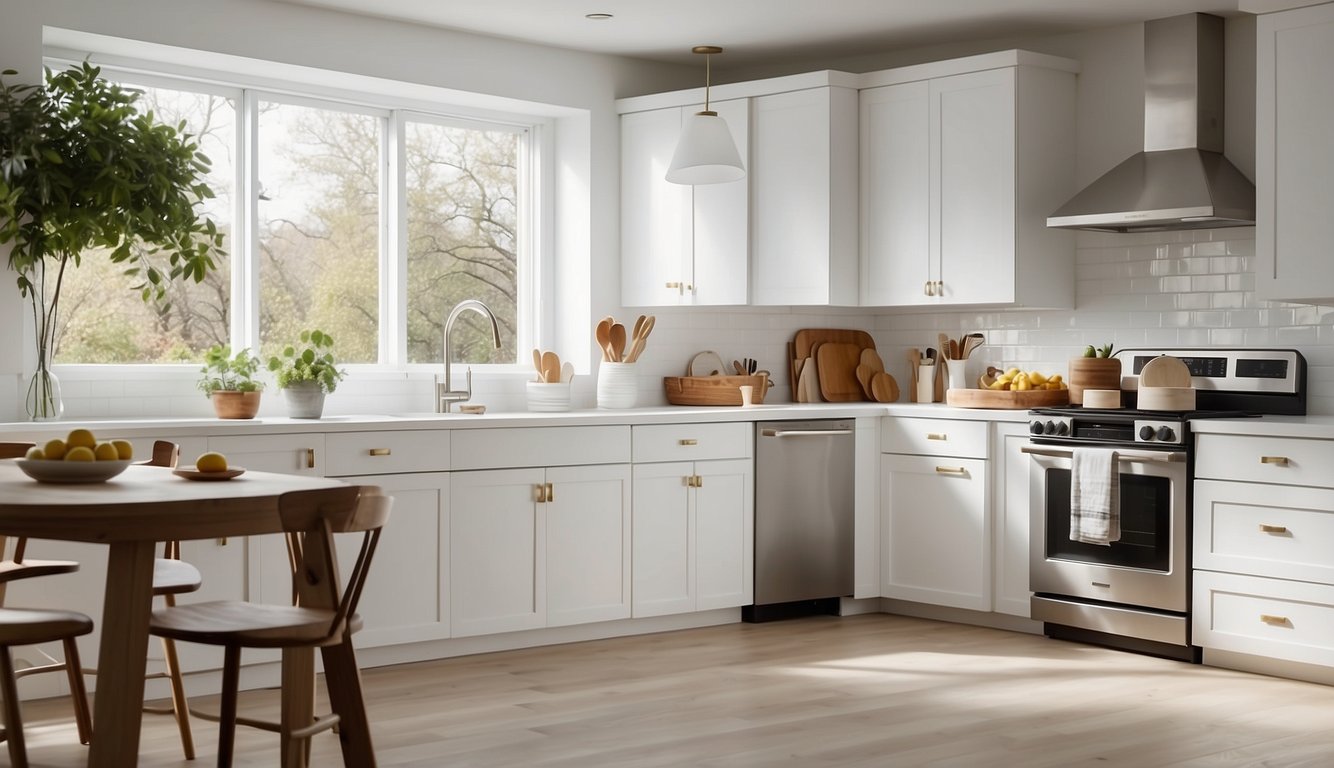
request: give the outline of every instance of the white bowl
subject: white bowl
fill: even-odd
[[[129,460],[80,461],[18,459],[16,463],[23,472],[39,482],[48,483],[71,484],[104,482],[124,471],[131,464]]]

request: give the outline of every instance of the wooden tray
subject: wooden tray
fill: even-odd
[[[663,377],[666,396],[669,403],[675,405],[710,406],[742,406],[739,386],[748,385],[753,387],[752,404],[762,404],[769,385],[768,377],[763,375],[747,376]]]
[[[796,332],[793,339],[794,349],[794,359],[801,359],[812,356],[815,345],[823,343],[839,343],[854,344],[862,348],[875,348],[875,343],[868,332],[856,330],[819,328],[817,329],[802,329]]]
[[[836,343],[828,342],[818,345],[816,357],[817,373],[822,399],[829,402],[842,402],[861,401],[866,399],[863,389],[856,376],[856,368],[859,364],[863,347],[849,343]]]
[[[1039,390],[1015,391],[972,389],[947,389],[945,401],[947,405],[964,408],[1025,409],[1066,405],[1069,401],[1069,390]]]

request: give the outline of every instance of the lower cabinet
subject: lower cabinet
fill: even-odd
[[[625,618],[630,617],[630,472],[628,464],[457,472],[452,475],[449,498],[449,604],[451,635],[458,637]]]
[[[993,426],[992,449],[990,455],[993,478],[992,486],[994,578],[992,593],[994,611],[1026,618],[1030,617],[1029,558],[1030,528],[1030,492],[1029,483],[1030,457],[1020,450],[1030,442],[1027,424],[998,422]]]
[[[634,473],[633,617],[645,617],[740,606],[753,602],[753,472],[751,459],[635,464]]]

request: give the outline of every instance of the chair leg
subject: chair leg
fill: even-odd
[[[233,756],[236,724],[239,675],[240,647],[230,645],[225,647],[221,698],[219,716],[219,739],[217,755],[217,768],[230,768]]]
[[[162,643],[167,674],[170,682],[173,711],[177,722],[184,755],[187,760],[195,759],[195,751],[193,742],[188,703],[185,694],[176,646],[171,638],[162,637]]]
[[[3,695],[3,715],[11,766],[15,768],[27,768],[26,747],[13,663],[10,648],[6,646],[0,649],[0,695]]]
[[[364,701],[359,670],[350,638],[345,638],[342,643],[321,648],[324,665],[326,682],[333,710],[339,717],[340,726],[338,733],[345,766],[360,768],[374,768],[376,763]]]
[[[314,648],[283,648],[282,655],[281,719],[281,764],[283,768],[306,768],[308,764],[308,748],[311,738],[295,739],[290,736],[293,730],[302,728],[314,722],[314,681],[315,675]]]
[[[77,730],[81,744],[89,744],[92,737],[92,719],[84,682],[78,649],[74,638],[66,638],[63,642],[66,668],[75,715]]]

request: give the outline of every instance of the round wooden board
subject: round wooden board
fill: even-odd
[[[1069,390],[1039,390],[1015,391],[972,389],[947,389],[945,403],[953,407],[1003,409],[1027,409],[1041,407],[1063,406],[1069,403]]]

